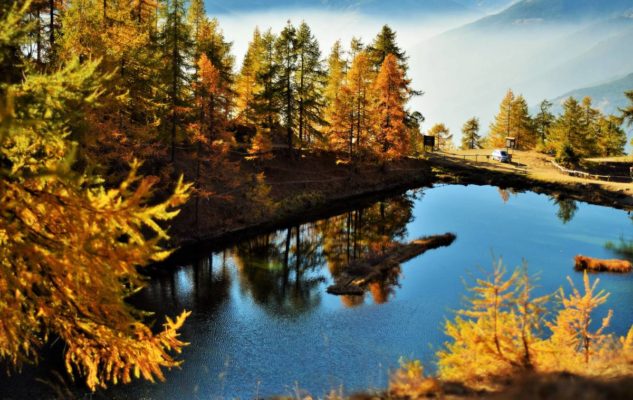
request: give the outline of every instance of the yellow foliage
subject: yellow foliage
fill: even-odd
[[[633,335],[633,326],[626,337],[618,339],[605,332],[613,313],[609,311],[596,330],[590,330],[591,317],[595,309],[606,302],[608,295],[602,291],[597,291],[598,279],[592,283],[586,273],[583,278],[583,291],[578,290],[569,279],[573,291],[567,297],[561,288],[559,294],[561,308],[552,321],[543,321],[546,303],[550,297],[531,298],[531,282],[525,269],[517,269],[508,279],[504,278],[505,270],[499,262],[489,278],[477,280],[477,285],[471,289],[474,294],[469,308],[459,311],[455,320],[446,322],[445,333],[450,339],[443,350],[438,352],[439,376],[443,381],[459,381],[474,389],[495,389],[509,378],[525,371],[534,371],[539,373],[568,372],[586,376],[612,377],[633,372],[631,367]],[[547,327],[552,333],[548,336],[544,335],[542,327]]]
[[[180,365],[170,354],[179,352],[185,344],[177,335],[188,313],[184,312],[174,322],[168,318],[161,331],[155,333],[141,321],[148,315],[126,304],[126,298],[143,287],[144,281],[137,267],[165,258],[169,253],[158,244],[169,237],[161,223],[177,215],[176,208],[187,200],[190,187],[179,180],[169,197],[157,202],[152,191],[157,180],[136,175],[140,164],[134,161],[127,177],[118,185],[105,188],[100,177],[75,171],[74,158],[75,144],[67,139],[71,131],[66,122],[73,118],[82,118],[81,111],[97,100],[101,92],[95,63],[74,61],[52,74],[26,74],[22,82],[14,84],[0,82],[0,170],[0,319],[0,358],[17,367],[26,362],[37,361],[40,347],[52,337],[59,337],[66,345],[65,360],[68,373],[80,372],[90,389],[116,382],[128,382],[133,375],[151,380],[163,378],[162,369]],[[0,31],[13,31],[10,19],[0,19]],[[0,50],[5,45],[0,39]]]
[[[434,378],[424,376],[422,364],[417,360],[411,361],[400,360],[401,367],[391,375],[389,385],[389,395],[397,398],[418,399],[429,397],[431,395],[442,395],[442,388],[438,380]]]

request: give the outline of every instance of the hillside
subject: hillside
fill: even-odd
[[[386,2],[379,0],[278,0],[271,1],[255,0],[240,0],[228,2],[220,0],[205,0],[206,10],[211,14],[227,14],[245,12],[267,11],[281,9],[318,9],[326,11],[356,11],[364,14],[375,15],[380,14],[399,15],[427,13],[438,14],[472,13],[474,9],[467,3],[474,3],[474,0],[468,0],[459,2],[455,0],[401,0],[390,2]]]
[[[496,29],[521,28],[554,24],[569,23],[575,23],[613,17],[633,10],[633,0],[604,0],[600,1],[590,0],[522,0],[512,5],[500,13],[483,18],[468,26],[467,29]]]
[[[605,113],[611,114],[618,113],[618,109],[627,105],[628,101],[624,94],[624,91],[633,90],[633,72],[625,77],[617,79],[601,84],[569,91],[558,97],[552,100],[554,113],[560,113],[562,110],[562,104],[567,98],[572,97],[579,99],[589,96],[593,99],[595,105]]]

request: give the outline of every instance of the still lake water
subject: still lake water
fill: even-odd
[[[183,330],[183,338],[192,344],[184,350],[182,368],[167,373],[167,383],[152,384],[139,381],[102,392],[96,398],[139,399],[211,399],[295,394],[300,389],[319,397],[334,389],[355,390],[386,387],[389,371],[398,366],[399,357],[420,358],[428,369],[434,370],[434,355],[445,339],[442,330],[443,321],[463,304],[464,282],[490,269],[494,259],[501,257],[510,269],[526,260],[531,274],[539,274],[539,293],[550,293],[566,284],[567,275],[580,284],[583,275],[573,270],[573,257],[578,253],[606,259],[619,256],[604,247],[606,241],[617,241],[622,237],[633,239],[633,223],[625,211],[568,201],[559,201],[532,192],[515,193],[488,186],[449,186],[414,191],[327,219],[263,235],[205,257],[193,265],[183,265],[153,280],[133,302],[140,307],[156,312],[159,322],[164,314],[174,315],[185,309],[193,311]],[[447,232],[458,235],[452,246],[432,250],[402,265],[384,281],[372,284],[364,297],[337,297],[326,293],[326,288],[347,262],[391,243]],[[600,274],[601,286],[612,294],[607,305],[615,311],[611,330],[623,336],[633,320],[633,275]]]
[[[583,275],[573,270],[573,258],[577,253],[609,259],[618,255],[604,247],[606,241],[633,237],[633,223],[624,211],[580,203],[556,200],[530,192],[517,194],[487,186],[442,186],[384,200],[368,208],[258,237],[209,256],[195,265],[183,266],[166,276],[152,281],[150,287],[136,300],[137,304],[162,314],[175,314],[184,308],[193,311],[183,332],[184,338],[192,344],[184,351],[185,365],[167,374],[167,383],[155,385],[140,383],[111,390],[109,396],[136,398],[203,398],[268,396],[293,394],[299,388],[318,396],[342,387],[347,391],[386,387],[389,369],[397,367],[400,356],[421,359],[430,369],[434,368],[434,353],[443,343],[442,323],[463,304],[464,279],[482,274],[480,267],[489,270],[494,258],[501,257],[510,269],[526,260],[531,273],[540,274],[540,293],[552,292],[566,283],[567,275],[579,284]],[[404,264],[387,281],[374,284],[364,297],[337,297],[324,292],[335,274],[349,260],[396,240],[402,241],[445,232],[454,232],[458,238],[451,246],[430,251]],[[633,321],[633,275],[601,274],[601,287],[612,293],[608,305],[615,310],[612,331],[623,335]]]

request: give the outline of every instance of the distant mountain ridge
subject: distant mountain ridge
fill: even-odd
[[[275,0],[271,1],[259,0],[238,0],[234,1],[218,0],[205,0],[206,10],[211,14],[222,14],[287,9],[321,9],[325,11],[355,11],[372,15],[401,15],[427,13],[436,14],[471,13],[486,10],[497,9],[512,2],[512,0],[393,0],[389,1],[379,0]]]
[[[551,100],[553,104],[552,110],[556,113],[562,112],[562,103],[571,96],[579,100],[587,96],[593,98],[593,104],[603,112],[607,114],[619,114],[619,108],[623,108],[628,105],[628,100],[624,94],[625,91],[633,90],[633,73],[626,76],[602,84],[574,90],[568,92],[556,98]]]
[[[572,23],[613,17],[633,12],[633,0],[520,0],[499,13],[481,19],[467,26],[472,29],[496,29],[514,27],[520,27],[556,23]]]

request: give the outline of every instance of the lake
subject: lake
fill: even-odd
[[[566,276],[580,284],[583,275],[573,269],[573,258],[577,253],[606,259],[619,256],[604,246],[607,241],[617,241],[622,237],[633,239],[632,221],[625,211],[570,201],[558,200],[530,192],[518,193],[493,187],[448,185],[416,190],[323,220],[292,227],[244,241],[222,251],[212,253],[192,265],[182,265],[150,281],[149,286],[132,301],[139,307],[156,312],[159,322],[164,314],[174,315],[185,309],[193,311],[182,333],[189,345],[182,354],[183,368],[167,372],[167,383],[154,384],[139,382],[110,389],[102,394],[109,398],[193,399],[240,398],[305,393],[320,397],[332,390],[352,391],[387,386],[388,371],[397,367],[400,357],[421,359],[428,370],[434,371],[435,354],[445,340],[442,323],[463,305],[466,283],[490,270],[493,261],[501,257],[510,270],[526,261],[531,274],[539,275],[537,294],[553,292],[561,286],[567,288]],[[457,239],[451,246],[432,250],[400,266],[382,282],[372,283],[364,296],[337,297],[326,293],[326,287],[348,262],[393,243],[445,232],[456,233]],[[633,275],[600,274],[601,287],[612,293],[607,306],[615,311],[611,330],[623,336],[633,320]]]
[[[431,371],[434,367],[434,354],[444,341],[442,322],[464,303],[464,281],[489,271],[494,260],[500,257],[510,269],[527,261],[530,273],[539,275],[539,292],[548,293],[566,285],[567,275],[579,284],[583,275],[573,270],[573,258],[577,253],[609,259],[618,256],[605,248],[605,242],[633,236],[632,221],[624,211],[569,201],[559,201],[533,193],[517,193],[492,187],[450,185],[415,191],[320,221],[292,227],[248,240],[154,280],[135,302],[143,308],[172,315],[183,309],[193,310],[182,336],[192,344],[184,351],[184,367],[168,374],[166,384],[138,384],[110,391],[111,395],[156,398],[200,398],[290,395],[301,389],[319,397],[334,389],[355,390],[386,387],[389,370],[398,366],[399,357],[420,358]],[[349,261],[394,242],[448,232],[454,232],[458,239],[449,247],[432,250],[402,265],[384,282],[372,284],[364,297],[328,295],[325,291],[333,276]],[[612,293],[607,306],[615,311],[612,330],[623,335],[633,321],[633,275],[601,274],[601,287]]]

